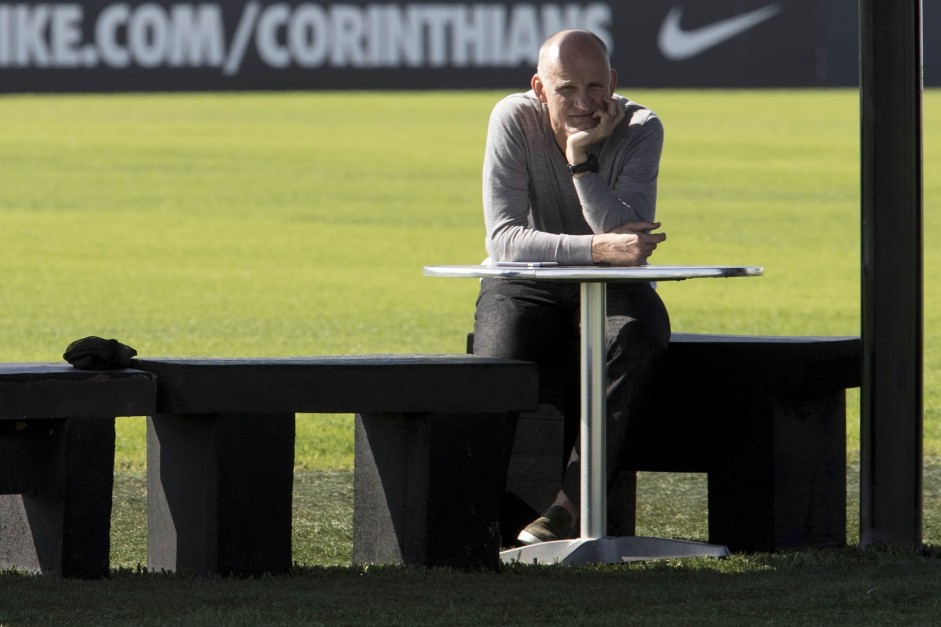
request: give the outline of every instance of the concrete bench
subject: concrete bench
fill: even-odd
[[[76,369],[67,364],[9,363],[0,365],[0,568],[14,568],[65,577],[88,578],[107,577],[110,569],[110,523],[112,500],[116,416],[144,416],[155,411],[156,383],[152,374],[135,370],[89,371]]]
[[[499,438],[513,412],[536,407],[537,377],[534,364],[461,355],[358,355],[299,358],[239,359],[140,359],[133,365],[158,376],[157,412],[148,420],[148,561],[150,569],[252,575],[286,572],[291,566],[291,514],[295,413],[356,413],[354,481],[354,563],[385,562],[475,568],[498,568],[499,502],[506,475]]]
[[[610,535],[634,534],[636,471],[708,473],[709,541],[737,551],[772,551],[797,548],[843,546],[846,540],[845,390],[860,386],[861,358],[859,338],[774,337],[673,334],[668,360],[648,414],[632,425],[628,449],[621,463],[622,471],[609,487],[608,522]],[[561,413],[543,405],[539,411],[521,416],[510,466],[502,525],[511,536],[548,505],[560,487],[562,465],[567,451]]]

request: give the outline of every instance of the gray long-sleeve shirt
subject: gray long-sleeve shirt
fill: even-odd
[[[607,232],[630,221],[654,221],[658,172],[663,140],[663,125],[653,112],[620,96],[614,95],[626,112],[624,121],[610,136],[591,149],[599,160],[599,172],[572,177],[565,156],[556,143],[549,122],[547,111],[532,91],[508,96],[495,106],[490,119],[483,170],[483,197],[487,252],[493,261],[552,261],[564,265],[592,265],[591,240],[593,234]]]

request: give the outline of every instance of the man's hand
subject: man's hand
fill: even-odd
[[[624,111],[617,101],[610,97],[604,97],[604,109],[599,109],[593,115],[598,120],[598,124],[590,130],[576,132],[568,136],[566,142],[566,157],[569,164],[577,164],[585,161],[590,147],[600,142],[609,136],[625,117]]]
[[[660,227],[660,223],[642,222],[631,222],[620,226],[607,233],[595,235],[592,240],[592,261],[597,264],[601,263],[620,266],[636,266],[643,265],[659,244],[666,239],[665,233],[651,233],[651,231]]]

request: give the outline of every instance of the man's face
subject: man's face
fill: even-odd
[[[557,58],[532,79],[532,86],[538,98],[547,105],[551,127],[558,143],[564,150],[565,140],[569,135],[594,128],[599,123],[594,113],[605,108],[605,102],[615,91],[616,75],[602,56],[591,54],[567,59]]]

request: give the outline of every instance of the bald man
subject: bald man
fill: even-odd
[[[663,138],[662,124],[653,112],[615,93],[617,76],[602,40],[589,31],[571,30],[554,34],[541,46],[537,70],[528,92],[507,96],[495,106],[490,118],[483,170],[483,198],[487,251],[492,261],[554,262],[563,265],[643,265],[665,237],[655,219],[657,181]],[[563,473],[562,490],[544,514],[520,532],[517,543],[529,544],[573,537],[579,516],[580,480],[578,433],[579,288],[577,284],[485,278],[481,284],[475,315],[474,354],[534,361],[539,365],[541,403],[551,404],[563,413],[573,446]],[[615,472],[629,422],[638,415],[670,339],[669,314],[652,286],[645,284],[610,284],[607,289],[606,337],[608,377],[607,459],[609,480]],[[508,434],[504,449],[511,450],[513,434]]]

